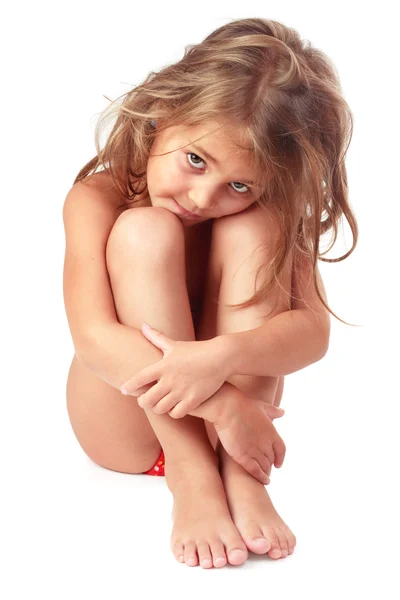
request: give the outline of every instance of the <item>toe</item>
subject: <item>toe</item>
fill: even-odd
[[[263,528],[264,537],[270,542],[270,548],[267,552],[267,554],[270,558],[275,559],[281,558],[281,554],[280,543],[279,538],[276,531],[267,528]]]
[[[273,559],[277,559],[281,558],[281,552],[278,544],[274,546],[273,546],[269,552],[267,553],[269,557]]]
[[[197,549],[199,558],[199,562],[201,567],[207,569],[212,568],[213,564],[210,548],[208,542],[204,540],[198,542]]]
[[[197,555],[196,544],[195,543],[190,541],[191,542],[189,542],[185,544],[184,555],[184,560],[187,566],[196,566],[198,563],[198,559]]]
[[[254,522],[246,523],[246,526],[240,528],[239,530],[244,541],[247,547],[251,552],[259,554],[263,554],[267,553],[271,549],[271,545],[268,539],[264,536],[262,531],[258,525]]]
[[[287,534],[288,548],[288,554],[292,554],[296,545],[296,538],[290,529]]]
[[[213,559],[213,563],[214,567],[219,568],[223,567],[227,564],[227,560],[223,543],[220,539],[214,539],[210,541],[210,546]]]
[[[184,561],[184,548],[183,544],[179,543],[177,543],[173,545],[171,549],[174,555],[179,562],[183,563]]]
[[[247,559],[248,558],[248,554],[246,550],[241,548],[233,548],[228,550],[227,549],[228,560],[231,565],[240,565],[244,563]]]
[[[247,560],[248,556],[248,552],[239,531],[236,530],[236,533],[230,537],[225,540],[226,554],[229,564],[234,565],[241,565]]]
[[[286,536],[283,532],[278,532],[279,541],[281,552],[281,558],[285,558],[288,554],[288,544]]]

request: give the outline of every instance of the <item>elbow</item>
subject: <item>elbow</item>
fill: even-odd
[[[88,369],[94,371],[97,367],[99,360],[104,360],[104,352],[106,352],[110,345],[110,339],[113,340],[113,331],[110,332],[108,323],[102,323],[101,325],[97,324],[92,327],[87,327],[84,333],[81,332],[79,338],[74,345],[77,359],[81,361]]]
[[[329,348],[330,338],[330,321],[327,327],[318,330],[318,335],[316,336],[318,340],[318,356],[317,360],[321,360],[327,353]]]
[[[88,350],[86,346],[76,344],[74,347],[75,351],[75,356],[78,361],[85,366],[89,368],[89,355]]]
[[[328,344],[321,344],[320,348],[319,346],[319,351],[317,360],[316,362],[324,358],[328,351],[329,346],[329,342]]]
[[[74,344],[75,356],[77,360],[90,369],[92,366],[92,362],[91,357],[93,353],[93,343],[92,339],[88,336],[86,337],[80,336],[78,340],[74,340]]]

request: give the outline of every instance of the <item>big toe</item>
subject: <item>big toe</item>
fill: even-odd
[[[239,529],[243,540],[250,551],[254,553],[260,554],[264,554],[268,552],[271,548],[271,544],[269,540],[265,537],[257,524],[253,523],[248,523],[245,527]]]

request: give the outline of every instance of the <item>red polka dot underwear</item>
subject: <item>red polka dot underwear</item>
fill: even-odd
[[[155,476],[165,476],[165,458],[164,453],[162,448],[160,456],[155,464],[151,469],[146,472],[142,473],[145,474]]]

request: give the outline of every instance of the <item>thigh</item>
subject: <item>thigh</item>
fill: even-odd
[[[111,386],[98,377],[80,361],[74,356],[69,371],[67,383],[67,408],[72,428],[82,448],[91,460],[104,467],[116,471],[130,473],[141,473],[151,468],[159,457],[161,450],[159,442],[142,408],[138,405],[135,397],[122,395],[119,390]]]

